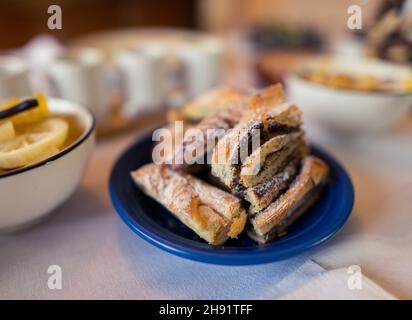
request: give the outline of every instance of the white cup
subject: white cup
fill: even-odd
[[[28,78],[28,74],[27,69],[24,62],[18,58],[10,56],[0,56],[0,99],[5,99],[13,97],[17,97],[28,96],[32,94],[32,92]]]
[[[160,109],[164,106],[165,100],[167,75],[166,64],[166,49],[160,44],[146,44],[126,49],[117,53],[115,57],[115,62],[119,70],[121,75],[125,101],[123,108],[123,115],[132,117],[139,114],[153,112]]]
[[[93,112],[98,120],[104,120],[110,109],[110,89],[108,83],[109,72],[103,55],[99,50],[86,48],[75,51],[69,52],[57,58],[51,65],[48,72],[56,91],[57,96],[73,101],[85,106]]]
[[[177,54],[183,64],[185,77],[185,84],[188,97],[192,97],[200,94],[215,86],[219,83],[221,75],[222,60],[223,54],[223,44],[218,39],[208,39],[197,42],[197,41],[185,43],[177,48]]]

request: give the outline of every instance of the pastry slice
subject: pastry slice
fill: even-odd
[[[218,178],[231,190],[238,191],[258,183],[269,176],[276,173],[276,171],[289,155],[294,153],[299,155],[305,148],[305,143],[303,138],[303,134],[300,128],[301,122],[301,113],[295,105],[284,103],[280,105],[274,105],[270,110],[266,104],[254,110],[265,110],[257,116],[255,112],[252,118],[246,121],[245,118],[227,134],[219,140],[214,150],[211,161],[212,165],[212,174]],[[264,167],[266,171],[262,172],[260,176],[255,177],[251,177],[253,174],[257,176],[255,167]],[[244,165],[246,165],[244,175],[250,176],[242,179],[242,170]],[[260,158],[269,163],[262,166]]]
[[[287,131],[291,128],[301,126],[301,113],[298,107],[292,104],[285,102],[285,97],[282,84],[276,84],[267,87],[261,90],[252,96],[241,120],[241,122],[246,122],[252,119],[261,119],[265,125],[265,131],[274,132],[278,132],[283,130]]]
[[[285,102],[285,96],[282,84],[274,84],[263,89],[258,92],[251,97],[244,116],[245,119],[249,119],[255,117],[256,115],[264,113],[269,110],[274,106],[279,105]]]
[[[213,152],[213,156],[211,160],[211,171],[214,176],[221,180],[221,182],[231,189],[235,188],[239,181],[242,158],[246,158],[249,153],[243,154],[243,150],[249,152],[250,146],[252,143],[252,139],[255,132],[259,131],[259,135],[263,126],[262,122],[258,120],[252,120],[246,123],[241,123],[238,125],[231,131],[219,140]]]
[[[131,175],[136,184],[148,195],[160,203],[175,215],[179,220],[196,233],[203,239],[209,243],[215,245],[221,245],[229,238],[235,238],[241,233],[244,228],[246,220],[246,213],[242,206],[241,200],[230,194],[214,187],[190,175],[174,171],[163,165],[148,164],[131,173]]]
[[[234,88],[221,86],[209,91],[190,101],[178,110],[172,110],[168,112],[168,121],[182,120],[188,123],[194,124],[198,123],[203,119],[217,112],[231,108],[235,106],[240,110],[244,110],[244,105],[248,103],[251,95],[244,91]]]
[[[244,160],[241,168],[240,177],[241,182],[244,187],[248,188],[258,184],[271,177],[281,170],[288,161],[295,159],[301,159],[306,151],[306,144],[303,138],[305,134],[301,131],[298,131],[273,137],[267,141],[254,151]]]
[[[286,165],[284,169],[279,172],[261,183],[258,184],[245,190],[243,197],[250,203],[249,212],[253,214],[266,208],[272,201],[280,196],[284,192],[285,192],[291,183],[297,175],[300,169],[300,160],[293,160]]]
[[[260,169],[258,173],[254,175],[243,174],[243,166],[240,175],[240,182],[244,188],[252,187],[256,185],[265,181],[275,175],[279,172],[290,162],[296,159],[302,159],[305,154],[306,154],[308,149],[306,143],[303,139],[299,139],[299,140],[290,144],[286,146],[280,150],[269,155]]]
[[[186,134],[180,146],[178,146],[172,156],[172,159],[169,161],[171,169],[186,172],[193,172],[193,163],[201,164],[205,170],[209,167],[203,164],[211,163],[207,160],[211,158],[211,154],[218,140],[228,133],[229,129],[233,128],[240,120],[244,111],[244,104],[235,103],[229,107],[222,109],[215,113],[205,118],[192,128],[197,130],[196,132],[192,131],[195,135]],[[186,160],[185,154],[193,150],[199,151],[191,158],[193,159],[192,163],[188,163]],[[201,139],[199,138],[198,131],[201,134]],[[186,132],[190,134],[190,130]]]
[[[247,234],[253,239],[261,243],[269,242],[275,238],[284,234],[287,228],[316,202],[320,196],[322,189],[326,182],[328,173],[328,168],[326,164],[318,158],[311,156],[306,156],[303,161],[301,170],[299,174],[287,190],[264,210],[251,214],[250,223],[250,227]]]

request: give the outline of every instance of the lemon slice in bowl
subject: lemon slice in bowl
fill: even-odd
[[[27,166],[31,166],[29,165],[35,164],[42,161],[47,159],[55,155],[61,151],[56,147],[53,147],[49,149],[48,148],[47,152],[43,153],[40,157],[36,158],[26,165]]]
[[[49,118],[30,128],[24,133],[15,137],[15,138],[0,143],[0,169],[8,170],[18,168],[32,163],[37,159],[43,159],[45,154],[50,154],[50,150],[61,147],[67,138],[69,126],[66,120],[58,118]]]
[[[10,120],[16,126],[23,126],[33,124],[45,119],[49,116],[49,111],[46,97],[42,93],[37,93],[34,95],[34,99],[25,100],[18,98],[13,98],[4,103],[0,105],[0,111],[3,111],[11,109],[17,105],[27,103],[32,103],[28,100],[32,100],[37,104],[34,106],[28,106],[22,107],[28,110],[20,110],[15,114],[6,119]]]
[[[15,136],[15,131],[13,123],[9,120],[3,120],[5,121],[0,121],[0,142],[1,142],[13,139]]]

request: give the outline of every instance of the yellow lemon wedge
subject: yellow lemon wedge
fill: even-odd
[[[15,138],[0,143],[0,169],[8,170],[18,168],[32,163],[37,159],[44,159],[44,155],[50,154],[50,150],[54,150],[62,146],[67,138],[69,126],[66,120],[58,118],[49,118],[30,128],[24,133],[15,137]]]
[[[13,139],[15,136],[15,131],[13,123],[9,120],[2,120],[4,121],[0,121],[0,142],[7,141]]]
[[[36,93],[34,96],[38,103],[38,106],[26,111],[23,111],[6,119],[12,121],[15,126],[19,125],[17,126],[32,124],[43,120],[48,117],[49,113],[48,104],[47,106],[47,101],[44,95],[40,93]],[[8,109],[21,102],[23,99],[14,98],[9,100],[4,104],[0,105],[0,111]]]

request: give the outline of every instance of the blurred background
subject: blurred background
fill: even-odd
[[[87,1],[75,0],[58,0],[54,1],[40,0],[35,1],[25,0],[2,0],[0,4],[0,47],[4,49],[22,46],[34,36],[43,33],[50,34],[62,41],[66,41],[88,32],[109,29],[142,26],[163,26],[187,28],[220,32],[235,28],[241,28],[267,22],[276,21],[315,27],[326,36],[331,37],[347,32],[347,9],[349,5],[356,4],[362,5],[364,25],[370,25],[382,4],[383,0],[342,0],[338,1],[318,0],[307,1],[300,0],[182,0],[173,2],[162,0],[143,1],[139,0],[91,0]],[[46,23],[47,15],[47,7],[53,4],[60,5],[64,13],[64,28],[58,31],[49,30]]]
[[[378,98],[372,92],[410,90],[412,79],[410,68],[412,61],[412,6],[410,0],[342,0],[338,1],[318,0],[184,0],[173,2],[162,0],[141,1],[137,0],[61,0],[55,1],[3,0],[0,4],[0,54],[12,55],[22,60],[27,68],[28,84],[5,91],[2,98],[12,95],[25,95],[34,91],[42,91],[49,95],[76,101],[94,111],[98,118],[100,132],[112,133],[140,125],[136,120],[143,114],[164,114],[165,109],[177,109],[191,99],[219,85],[233,86],[249,90],[278,82],[284,83],[294,101],[298,102],[307,114],[329,129],[349,132],[365,127],[364,122],[351,126],[341,123],[328,114],[331,99],[345,104],[344,121],[351,122],[359,116],[351,113],[346,104],[365,105],[367,99]],[[314,96],[311,91],[307,96],[308,84],[365,92],[364,101],[354,100],[345,93],[343,100],[329,92]],[[408,101],[392,101],[387,97],[376,102],[389,108],[392,103],[403,104],[392,121],[383,121],[390,109],[376,115],[375,126],[389,128],[406,112]],[[48,20],[53,13],[47,12],[50,5],[58,5],[62,12],[62,29],[49,30]],[[352,62],[312,62],[326,55],[330,57],[352,58]],[[357,26],[353,31],[348,25],[352,15],[357,14]],[[376,60],[373,65],[362,63],[365,58]],[[299,79],[292,79],[291,75],[299,73]],[[325,72],[325,65],[334,72]],[[301,87],[301,79],[308,82]],[[388,62],[398,65],[393,69]],[[173,112],[172,119],[180,116]],[[4,65],[11,61],[2,59]]]

